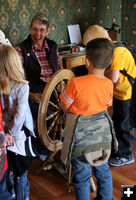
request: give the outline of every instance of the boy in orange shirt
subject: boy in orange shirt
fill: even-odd
[[[73,78],[67,86],[64,91],[60,96],[60,98],[62,101],[62,110],[70,115],[69,120],[67,119],[66,123],[67,123],[63,133],[64,133],[64,141],[62,150],[61,155],[61,159],[64,164],[68,165],[70,160],[71,160],[73,174],[73,178],[72,182],[74,187],[77,200],[90,200],[90,178],[92,175],[91,166],[94,166],[94,174],[97,179],[97,195],[96,199],[105,200],[113,200],[112,189],[112,176],[107,161],[110,155],[112,139],[111,132],[115,134],[113,129],[113,125],[109,115],[106,111],[108,107],[112,105],[113,87],[112,81],[104,76],[105,69],[110,65],[112,59],[113,53],[113,46],[111,42],[107,39],[103,38],[98,38],[88,43],[86,47],[86,67],[88,70],[88,75]],[[65,158],[64,154],[66,153],[66,147],[68,143],[70,144],[69,151]],[[73,132],[70,143],[69,143],[68,139],[71,131]],[[74,128],[69,128],[67,127],[74,123],[76,117]],[[67,135],[65,130],[69,133]],[[117,145],[116,148],[117,151]]]

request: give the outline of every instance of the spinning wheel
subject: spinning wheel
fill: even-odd
[[[41,140],[45,147],[52,152],[52,156],[49,157],[52,157],[59,150],[62,148],[62,132],[64,128],[65,124],[65,114],[62,112],[61,107],[61,101],[59,98],[60,92],[61,94],[68,83],[74,75],[74,73],[70,70],[66,69],[62,69],[58,71],[50,78],[42,94],[41,101],[39,108],[38,117],[38,133]]]
[[[37,172],[37,174],[47,165],[49,160],[54,157],[54,156],[62,147],[62,132],[65,126],[65,115],[61,110],[61,101],[59,98],[60,93],[62,93],[64,89],[70,80],[74,77],[74,73],[70,70],[66,69],[62,69],[58,71],[50,78],[42,94],[41,98],[41,102],[39,107],[38,116],[38,133],[40,138],[44,145],[50,152],[49,156],[41,167]],[[70,185],[71,177],[71,166],[70,164],[68,178],[69,185]],[[95,185],[93,180],[91,177],[90,182],[94,192],[95,190]],[[71,186],[68,190],[70,191]]]
[[[65,69],[61,69],[56,72],[50,79],[47,84],[42,94],[38,114],[38,132],[40,139],[44,145],[49,151],[50,149],[50,154],[41,167],[37,172],[37,174],[48,164],[49,160],[53,158],[58,151],[62,148],[62,132],[65,126],[65,114],[62,112],[61,107],[61,100],[59,99],[59,95],[61,94],[68,83],[74,75],[74,74],[71,70]]]

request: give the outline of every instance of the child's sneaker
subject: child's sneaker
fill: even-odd
[[[109,164],[113,166],[122,166],[126,164],[129,164],[134,163],[135,159],[134,160],[134,155],[132,154],[133,155],[128,158],[121,157],[115,156],[117,157],[110,157],[109,160]]]
[[[11,195],[11,199],[14,200],[16,197],[15,193]]]

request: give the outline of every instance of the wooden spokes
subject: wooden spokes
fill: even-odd
[[[57,151],[61,149],[62,147],[62,132],[65,126],[65,116],[61,109],[61,102],[59,98],[60,92],[61,94],[68,83],[74,75],[74,73],[70,70],[66,69],[62,69],[58,71],[50,78],[42,94],[41,101],[39,108],[38,117],[38,130],[39,136],[45,147],[51,151]]]

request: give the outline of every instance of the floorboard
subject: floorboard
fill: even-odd
[[[35,175],[36,170],[38,169],[42,162],[41,160],[37,159],[36,159],[32,165],[29,171],[30,194],[30,200],[75,200],[75,196],[73,188],[70,193],[68,193],[69,185],[68,186],[68,181],[54,168],[50,170],[44,171],[42,170],[39,175]],[[113,191],[115,199],[116,200],[120,200],[121,198],[121,185],[135,185],[136,183],[136,161],[135,163],[118,167],[110,167],[113,177]],[[96,192],[91,192],[91,199],[92,199],[96,196]],[[134,148],[135,158],[136,160],[136,143],[135,141]],[[94,179],[95,183],[96,183],[95,177]]]

